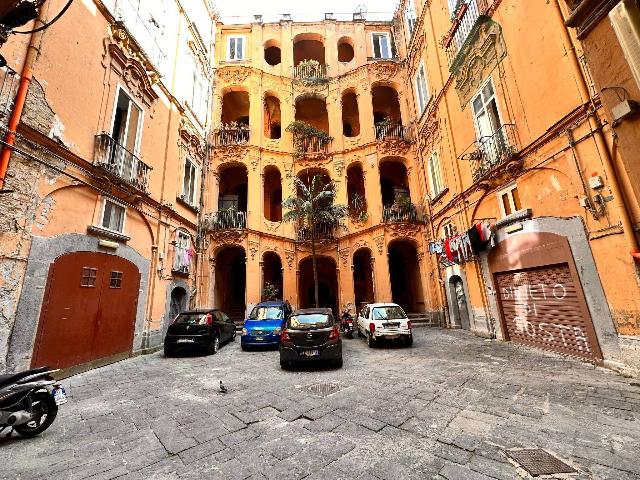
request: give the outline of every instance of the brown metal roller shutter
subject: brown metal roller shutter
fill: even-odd
[[[508,339],[515,342],[597,361],[602,358],[590,316],[585,301],[581,286],[575,284],[567,263],[559,265],[532,268],[515,272],[496,273],[496,279],[499,290],[500,303]]]

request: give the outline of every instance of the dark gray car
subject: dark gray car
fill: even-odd
[[[341,367],[343,362],[342,355],[342,343],[338,324],[335,320],[331,309],[324,308],[306,309],[294,311],[287,321],[281,337],[280,350],[280,366],[285,369],[295,363],[320,362],[330,362],[337,367]]]

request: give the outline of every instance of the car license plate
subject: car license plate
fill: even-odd
[[[260,336],[259,336],[255,337],[256,342],[257,341],[261,341],[264,340],[264,337]]]
[[[53,389],[52,394],[54,398],[56,405],[61,405],[67,402],[67,398],[65,389],[62,387],[58,387]]]
[[[312,357],[319,356],[319,350],[305,350],[307,351],[303,351],[303,356]]]
[[[194,339],[193,339],[182,338],[177,340],[177,343],[194,343]]]

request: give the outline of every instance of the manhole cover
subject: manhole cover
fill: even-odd
[[[535,477],[543,475],[566,473],[576,473],[576,470],[556,457],[541,449],[520,449],[506,451],[507,455],[515,461],[531,475]]]
[[[337,392],[340,390],[340,386],[335,383],[318,383],[316,384],[309,385],[303,388],[310,393],[317,396],[324,397],[328,396]]]

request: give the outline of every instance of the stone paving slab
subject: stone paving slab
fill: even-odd
[[[640,479],[640,386],[609,371],[572,359],[508,343],[481,339],[462,331],[417,328],[413,348],[389,346],[369,349],[362,339],[344,339],[344,368],[307,368],[281,371],[277,351],[242,352],[236,342],[225,346],[214,356],[191,355],[166,359],[160,353],[131,359],[65,379],[70,401],[61,408],[53,427],[36,439],[14,437],[0,439],[0,478],[14,479],[256,479],[440,479],[517,479],[527,475],[508,460],[504,451],[513,448],[544,448],[579,470],[571,479]],[[304,387],[323,382],[337,384],[338,391],[326,397],[314,395]],[[218,391],[220,379],[230,389],[226,395]]]

